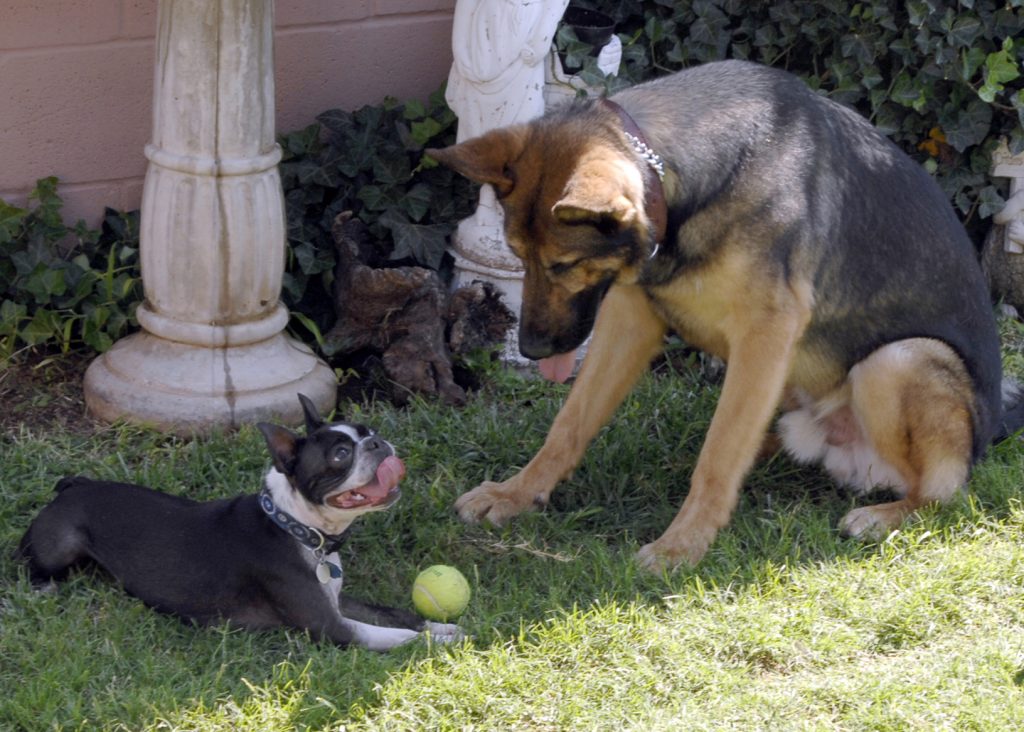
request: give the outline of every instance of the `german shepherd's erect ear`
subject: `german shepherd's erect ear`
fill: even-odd
[[[557,220],[564,224],[592,224],[601,229],[621,230],[632,226],[637,219],[639,208],[637,204],[643,200],[642,180],[635,164],[629,164],[625,161],[605,154],[582,162],[567,182],[563,196],[552,208],[552,212]]]
[[[428,156],[449,167],[469,179],[478,183],[492,185],[499,197],[507,196],[515,188],[515,180],[510,171],[509,163],[521,155],[525,147],[528,131],[525,124],[492,130],[483,135],[443,149],[430,148],[424,151]]]

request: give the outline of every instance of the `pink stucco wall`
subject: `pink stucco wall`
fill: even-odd
[[[0,0],[0,199],[22,206],[37,177],[58,175],[67,220],[83,219],[95,226],[105,205],[123,209],[138,208],[146,162],[142,152],[150,134],[156,0]],[[451,60],[450,33],[454,0],[276,0],[276,127],[282,132],[309,125],[317,113],[333,107],[352,109],[389,97],[424,99],[446,79]]]

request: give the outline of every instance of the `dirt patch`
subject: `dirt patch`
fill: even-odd
[[[80,434],[91,434],[101,427],[102,423],[92,418],[86,410],[82,386],[83,375],[92,357],[78,354],[33,354],[0,369],[0,434],[7,437],[17,434],[23,427],[36,433],[60,430]]]

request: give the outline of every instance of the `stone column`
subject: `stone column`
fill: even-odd
[[[149,162],[143,195],[140,251],[145,300],[137,312],[143,331],[122,340],[91,364],[84,379],[88,409],[104,420],[126,419],[181,433],[269,418],[299,423],[303,415],[295,393],[305,393],[325,412],[335,405],[336,387],[333,372],[306,347],[283,334],[289,313],[279,300],[285,261],[285,221],[283,195],[277,165],[282,153],[274,140],[273,0],[159,0],[152,139],[145,152]]]
[[[588,88],[578,77],[565,74],[551,44],[569,0],[458,0],[455,8],[452,37],[453,62],[445,98],[458,117],[458,143],[494,128],[527,122],[543,114],[546,107],[572,99],[581,90],[596,94],[600,90]],[[455,269],[454,283],[456,287],[478,280],[491,281],[503,294],[508,307],[518,314],[521,309],[524,271],[521,261],[513,255],[505,240],[503,214],[491,187],[483,184],[475,214],[460,222],[451,243]],[[622,53],[621,41],[614,35],[598,56],[598,67],[606,74],[617,73]],[[503,354],[506,360],[525,363],[518,350],[517,330],[511,330]]]

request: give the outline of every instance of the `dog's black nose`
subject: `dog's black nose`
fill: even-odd
[[[376,437],[371,437],[366,442],[366,448],[370,450],[379,450],[382,446],[382,441]]]

